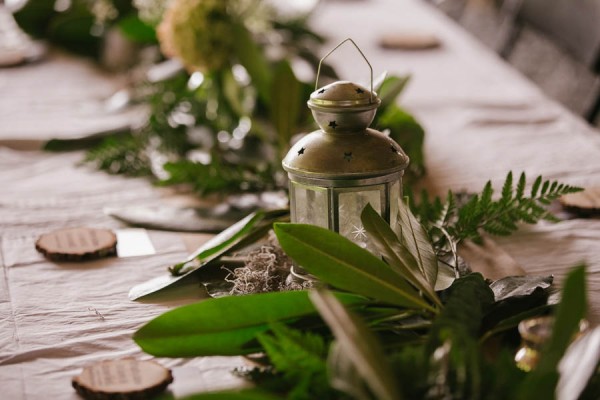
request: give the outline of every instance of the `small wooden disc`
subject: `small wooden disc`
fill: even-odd
[[[577,214],[589,215],[596,214],[600,214],[600,187],[594,187],[592,188],[588,188],[581,192],[571,193],[561,196],[559,200],[562,206],[567,210]]]
[[[415,50],[428,49],[439,47],[441,43],[435,35],[427,33],[396,33],[394,34],[387,34],[380,38],[380,46],[387,49]]]
[[[59,261],[78,261],[97,258],[116,254],[117,237],[112,231],[106,229],[86,228],[69,228],[57,230],[40,236],[36,242],[36,249],[49,259]]]
[[[105,360],[84,368],[81,374],[72,379],[72,385],[79,395],[87,399],[109,400],[116,399],[122,400],[135,399],[149,399],[161,392],[174,380],[170,370],[153,361],[140,361],[129,358],[114,360]]]

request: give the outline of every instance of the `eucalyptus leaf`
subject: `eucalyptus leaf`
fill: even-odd
[[[438,271],[438,261],[427,232],[422,226],[412,213],[409,207],[403,201],[399,201],[399,218],[398,222],[401,228],[400,236],[403,244],[415,259],[420,270],[431,287],[435,287]]]
[[[134,340],[146,352],[155,356],[172,357],[187,357],[217,355],[237,355],[248,354],[262,350],[255,339],[258,334],[269,330],[269,324],[276,322],[290,322],[304,316],[315,314],[316,310],[309,299],[307,291],[292,291],[239,296],[232,296],[206,300],[169,311],[150,321],[134,334]],[[350,305],[364,304],[366,300],[362,297],[342,293],[335,295],[344,303]]]
[[[273,226],[279,242],[286,253],[306,270],[321,280],[335,287],[372,298],[383,302],[409,308],[425,309],[436,313],[436,309],[429,305],[407,281],[391,270],[389,266],[368,251],[359,247],[351,241],[336,233],[317,226],[302,224],[277,223]]]
[[[370,204],[367,204],[361,215],[361,220],[372,241],[393,269],[403,278],[407,280],[414,286],[425,294],[428,299],[441,308],[442,305],[432,285],[428,282],[426,277],[421,270],[415,258],[406,247],[402,244],[397,236],[384,219],[374,210]],[[411,227],[402,225],[402,230],[409,230]],[[437,269],[437,260],[436,262],[436,271]],[[427,251],[422,249],[421,252]]]
[[[397,382],[387,361],[383,349],[373,334],[364,323],[351,313],[330,293],[322,289],[310,292],[310,298],[320,314],[332,331],[337,341],[366,384],[380,400],[401,400],[401,394]]]

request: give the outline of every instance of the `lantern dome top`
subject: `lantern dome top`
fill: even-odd
[[[308,106],[312,109],[320,109],[323,111],[339,111],[346,110],[359,111],[373,109],[378,107],[381,101],[378,97],[376,93],[371,91],[360,85],[347,81],[337,81],[314,91],[310,96]]]
[[[373,129],[366,129],[362,131],[348,134],[331,134],[318,130],[305,136],[294,145],[283,160],[283,168],[290,173],[309,178],[343,180],[348,179],[360,179],[373,178],[399,172],[405,169],[409,163],[409,159],[399,145],[390,138],[382,133]]]

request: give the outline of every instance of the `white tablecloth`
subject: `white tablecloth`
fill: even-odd
[[[120,227],[100,210],[108,205],[161,203],[159,191],[144,180],[111,176],[77,165],[82,153],[54,154],[20,151],[0,147],[0,380],[2,399],[76,398],[69,379],[91,361],[124,356],[145,357],[131,340],[132,333],[148,319],[200,295],[192,291],[189,299],[149,303],[129,302],[126,294],[132,286],[163,273],[166,266],[185,258],[187,251],[179,235],[171,233],[149,232],[158,254],[147,256],[113,259],[77,264],[59,264],[47,261],[34,250],[34,241],[40,233],[64,226]],[[377,72],[412,73],[412,80],[400,103],[413,112],[426,127],[427,188],[441,195],[449,189],[479,190],[490,177],[499,186],[509,170],[526,172],[531,179],[539,174],[573,184],[600,185],[600,135],[585,123],[545,97],[525,79],[439,13],[419,0],[373,0],[344,2],[323,2],[313,15],[314,27],[329,37],[332,45],[351,35],[358,42]],[[100,127],[107,129],[131,118],[128,114],[100,115],[100,102],[120,85],[113,78],[102,75],[89,64],[55,52],[45,63],[0,71],[0,140],[45,138],[76,135]],[[577,220],[523,228],[518,234],[497,241],[528,273],[564,275],[569,267],[581,261],[587,261],[593,320],[600,316],[600,255],[597,244],[600,237],[600,220]],[[173,389],[176,395],[240,384],[228,371],[242,362],[239,358],[210,357],[192,359],[159,360],[175,370]],[[407,52],[383,50],[376,43],[383,33],[417,30],[435,33],[444,44],[437,50]],[[331,57],[344,79],[365,81],[369,73],[349,46]]]

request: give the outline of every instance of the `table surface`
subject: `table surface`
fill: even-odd
[[[69,380],[90,362],[125,356],[147,358],[131,340],[132,333],[145,322],[171,308],[201,296],[192,290],[187,298],[149,302],[131,302],[126,298],[130,287],[164,273],[166,266],[184,259],[188,252],[180,234],[149,231],[156,255],[108,259],[86,263],[60,264],[47,261],[36,252],[33,244],[39,234],[57,228],[71,226],[121,227],[118,223],[103,214],[103,207],[127,204],[160,204],[164,201],[159,190],[143,180],[108,175],[77,165],[82,153],[53,154],[0,147],[0,314],[0,386],[6,399],[77,398]],[[332,45],[351,35],[359,43],[377,73],[385,70],[396,74],[412,73],[412,80],[400,103],[416,115],[427,130],[425,148],[428,172],[424,184],[431,192],[442,194],[449,189],[480,190],[489,178],[499,187],[509,170],[585,186],[600,185],[600,134],[579,118],[545,97],[538,89],[444,16],[418,0],[373,0],[348,2],[322,1],[311,20],[317,30],[328,36]],[[101,111],[102,100],[115,91],[122,82],[97,70],[92,64],[54,51],[46,62],[0,71],[0,142],[15,147],[13,139],[37,140],[74,136],[97,129],[109,129],[133,118],[132,113],[104,115]],[[571,267],[584,260],[588,265],[588,282],[591,305],[590,319],[597,321],[600,314],[600,252],[596,251],[600,233],[600,220],[575,219],[555,224],[544,223],[524,227],[512,237],[496,240],[529,274],[555,275],[559,281]],[[175,381],[171,388],[175,396],[241,384],[228,371],[244,362],[238,357],[207,357],[190,359],[159,359],[161,363],[174,369]],[[439,49],[407,52],[380,49],[377,44],[383,34],[407,31],[433,33],[443,42]],[[359,57],[348,46],[331,58],[344,79],[365,81],[367,66],[353,60]]]

